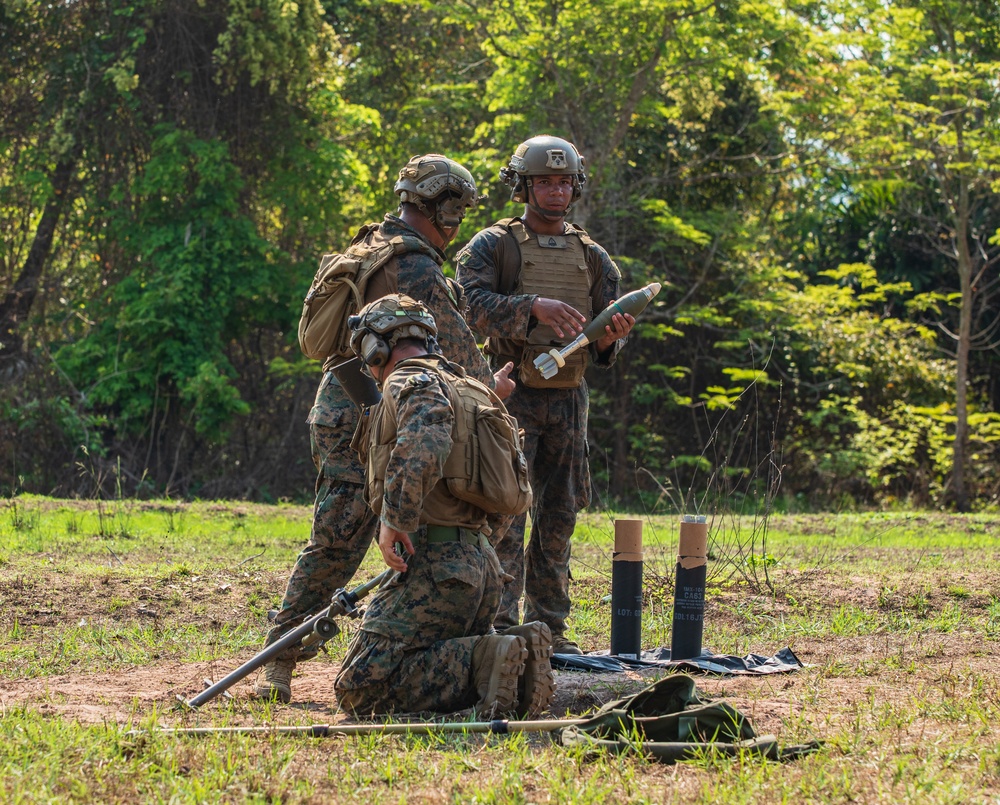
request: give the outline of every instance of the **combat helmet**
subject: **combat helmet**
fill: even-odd
[[[425,341],[430,352],[436,343],[437,329],[433,316],[424,304],[404,294],[389,294],[366,305],[357,314],[349,317],[348,324],[352,331],[350,343],[352,349],[366,367],[378,367],[387,363],[392,349],[400,339],[411,338]]]
[[[400,203],[413,203],[438,227],[457,228],[464,218],[467,210],[477,205],[480,199],[473,176],[463,165],[440,154],[414,155],[399,172],[399,177],[394,186],[394,191],[400,198]]]
[[[574,177],[572,201],[578,200],[582,192],[582,185],[586,183],[585,160],[573,144],[564,139],[549,135],[540,135],[529,139],[521,143],[514,152],[507,166],[500,171],[500,179],[508,186],[512,188],[511,201],[528,203],[528,182],[525,177],[548,175],[568,174]]]

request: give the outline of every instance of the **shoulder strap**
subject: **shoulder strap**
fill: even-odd
[[[428,244],[419,238],[407,235],[397,235],[383,242],[376,246],[368,243],[369,251],[358,273],[367,282],[378,270],[382,270],[395,257],[410,253],[422,253],[434,260],[440,265],[442,261],[441,256]],[[358,303],[358,309],[363,306],[363,298]]]
[[[567,223],[567,233],[576,234],[586,246],[596,246],[597,244],[584,228],[574,223]]]
[[[352,240],[350,245],[355,245],[367,239],[371,232],[379,226],[378,223],[369,223],[362,226],[358,231]]]
[[[508,218],[497,221],[496,226],[500,227],[505,230],[504,234],[499,238],[495,246],[494,255],[498,273],[497,278],[497,292],[508,296],[514,293],[520,276],[521,262],[520,244],[528,236],[527,231],[520,219],[516,218]]]
[[[414,252],[418,253],[422,253],[434,259],[439,265],[443,262],[440,253],[436,251],[433,247],[420,238],[409,235],[397,235],[388,240],[393,249],[393,256]]]
[[[596,282],[601,273],[601,263],[598,252],[599,246],[595,240],[590,236],[584,228],[574,223],[567,223],[568,232],[578,236],[585,247],[585,252],[586,262],[591,282]],[[587,247],[594,247],[593,249]]]

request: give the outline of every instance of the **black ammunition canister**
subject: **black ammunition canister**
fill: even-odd
[[[610,654],[638,660],[641,654],[642,595],[643,556],[642,551],[642,520],[615,520],[615,540],[612,564],[611,623]]]
[[[689,659],[701,655],[704,621],[704,604],[707,566],[707,536],[708,532],[707,517],[699,515],[683,515],[681,523],[676,573],[671,650],[671,660]]]

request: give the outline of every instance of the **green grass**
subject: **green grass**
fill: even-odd
[[[552,734],[388,736],[319,739],[286,735],[185,737],[159,734],[156,726],[304,725],[338,718],[334,710],[219,699],[194,713],[172,710],[170,701],[132,698],[158,667],[176,667],[180,686],[187,666],[230,670],[257,651],[266,632],[265,611],[279,601],[290,566],[309,535],[309,508],[217,502],[115,501],[96,504],[23,496],[6,501],[0,516],[0,802],[213,803],[217,802],[732,803],[848,802],[983,803],[1000,801],[1000,688],[993,658],[1000,653],[1000,517],[915,513],[784,516],[762,521],[728,514],[712,522],[704,646],[724,654],[770,653],[789,645],[809,666],[794,674],[754,678],[698,678],[701,692],[729,700],[784,745],[822,739],[821,752],[784,764],[711,755],[669,767],[637,756],[592,755],[554,743]],[[611,565],[614,513],[582,516],[574,542],[572,633],[588,651],[609,646]],[[670,645],[677,517],[644,517],[644,647]],[[559,700],[571,716],[641,688],[653,678],[559,676],[575,695]],[[89,704],[103,716],[80,710],[61,684],[83,675],[99,684],[104,674],[110,682]],[[347,648],[344,633],[316,663],[333,670]],[[372,550],[356,580],[372,578],[382,567]]]

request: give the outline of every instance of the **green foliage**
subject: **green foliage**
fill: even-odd
[[[933,333],[927,328],[871,311],[892,295],[906,289],[904,285],[880,283],[869,266],[846,265],[824,273],[834,283],[810,285],[789,294],[787,304],[796,314],[783,341],[796,361],[787,366],[795,391],[797,428],[787,446],[786,455],[791,471],[804,474],[816,489],[836,487],[844,479],[851,479],[850,493],[863,499],[905,499],[912,493],[911,479],[922,476],[928,499],[940,495],[950,464],[948,445],[950,374],[948,364],[938,356]]]
[[[739,477],[757,489],[761,466],[780,465],[787,499],[891,505],[902,498],[942,504],[955,487],[948,462],[964,462],[970,491],[983,506],[995,498],[997,381],[995,267],[1000,255],[1000,126],[998,17],[989,3],[848,0],[799,4],[515,0],[503,5],[423,1],[156,0],[149,3],[5,4],[0,14],[0,292],[0,343],[26,343],[28,359],[3,391],[0,445],[15,459],[0,471],[5,486],[81,488],[73,474],[81,446],[138,484],[196,492],[216,479],[234,494],[308,496],[312,472],[302,423],[316,377],[297,353],[293,334],[299,303],[321,253],[344,248],[357,226],[396,206],[391,187],[401,164],[414,152],[444,152],[466,163],[490,198],[468,218],[455,245],[498,217],[519,213],[497,175],[518,141],[543,131],[568,136],[587,156],[588,183],[573,217],[616,257],[627,290],[654,280],[665,284],[611,371],[590,373],[592,474],[610,498],[658,500],[666,487],[685,496]],[[965,422],[969,431],[966,456],[955,453]],[[46,212],[59,207],[45,247]],[[955,392],[965,376],[968,401]]]
[[[114,225],[123,248],[135,263],[135,270],[81,312],[99,325],[83,337],[63,347],[57,358],[95,405],[110,407],[118,412],[117,422],[126,430],[146,427],[157,406],[177,396],[196,423],[198,432],[215,439],[221,436],[234,415],[247,412],[247,407],[231,384],[235,371],[226,354],[226,344],[243,336],[250,321],[289,322],[287,275],[270,246],[255,234],[252,223],[237,210],[241,184],[223,143],[201,141],[189,134],[167,128],[155,140],[152,155],[132,189],[136,199],[136,219],[126,213]]]

